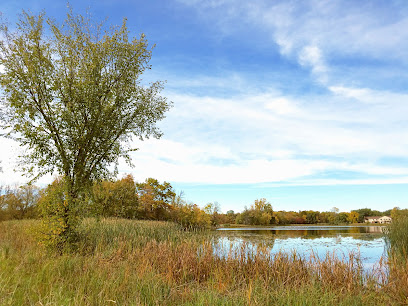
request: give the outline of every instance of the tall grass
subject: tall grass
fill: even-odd
[[[385,234],[388,249],[390,256],[399,257],[400,259],[404,259],[408,258],[408,215],[401,215],[394,218],[392,223],[387,226],[386,231],[386,236]]]
[[[192,232],[183,230],[174,223],[142,221],[85,219],[80,228],[80,240],[77,247],[77,252],[60,256],[49,254],[37,243],[32,233],[37,221],[17,221],[0,223],[0,305],[144,305],[334,305],[398,305],[407,302],[408,292],[399,286],[408,275],[408,265],[392,273],[392,280],[386,277],[383,267],[367,274],[363,272],[359,258],[353,254],[346,260],[340,260],[331,253],[324,260],[312,255],[308,260],[295,253],[281,253],[270,256],[267,248],[259,247],[256,252],[248,257],[248,246],[244,244],[241,249],[232,251],[225,257],[217,256],[210,238],[213,233],[202,231]]]
[[[385,234],[385,238],[388,249],[389,267],[388,279],[390,284],[394,286],[389,286],[393,295],[397,297],[401,300],[408,304],[408,252],[408,215],[404,214],[398,214],[394,216],[392,223],[387,226]]]
[[[190,231],[183,230],[181,226],[175,223],[160,221],[146,221],[122,219],[105,219],[100,221],[89,218],[84,220],[78,230],[80,236],[78,246],[79,252],[83,254],[103,254],[111,252],[115,252],[119,249],[125,249],[128,253],[141,248],[151,241],[162,242],[173,244],[179,243],[183,241],[194,239],[205,239],[209,231],[201,230],[197,229]],[[199,235],[196,233],[202,233]]]

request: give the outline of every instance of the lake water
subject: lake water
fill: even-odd
[[[266,246],[272,254],[280,251],[287,252],[291,252],[295,251],[299,254],[306,257],[312,252],[323,260],[327,253],[335,253],[337,257],[341,258],[348,259],[348,254],[352,252],[359,255],[365,270],[371,270],[382,256],[386,256],[385,247],[385,243],[382,232],[383,227],[378,226],[281,226],[280,227],[260,228],[252,227],[238,228],[222,228],[218,229],[215,247],[221,256],[226,256],[231,250],[238,249],[245,243],[249,249],[256,251],[259,245]]]

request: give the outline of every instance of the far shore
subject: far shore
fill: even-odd
[[[256,225],[234,224],[222,224],[216,227],[219,228],[258,228],[263,229],[261,228],[283,227],[293,226],[294,227],[298,226],[299,227],[328,227],[326,226],[335,227],[341,227],[348,226],[357,227],[378,226],[387,226],[387,224],[373,223],[355,223],[351,224],[347,223],[341,224],[335,224],[337,225],[326,223],[320,223],[316,224],[295,224],[273,225]]]

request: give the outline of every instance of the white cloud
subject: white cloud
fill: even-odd
[[[273,83],[264,91],[246,77],[233,71],[210,76],[201,74],[192,78],[170,75],[170,88],[165,94],[176,104],[161,125],[165,136],[162,140],[152,140],[134,144],[141,149],[134,153],[135,170],[121,165],[121,172],[132,172],[139,181],[149,176],[164,180],[177,182],[222,183],[292,182],[303,185],[302,177],[317,176],[323,172],[340,171],[358,172],[367,179],[309,179],[317,184],[406,182],[408,171],[407,167],[384,166],[377,161],[383,158],[408,157],[408,124],[405,124],[408,111],[408,95],[387,90],[374,90],[368,87],[350,85],[352,78],[345,80],[334,78],[332,59],[339,55],[343,57],[363,56],[372,59],[386,58],[404,64],[408,57],[408,19],[404,13],[392,15],[395,9],[385,7],[383,12],[368,5],[351,2],[346,5],[341,0],[327,1],[236,1],[230,0],[216,1],[182,0],[183,4],[196,6],[202,19],[207,17],[222,33],[236,33],[238,28],[246,30],[261,29],[265,39],[277,44],[281,54],[305,68],[310,69],[312,76],[328,89],[327,93],[297,95],[278,90]],[[10,170],[13,166],[12,161],[17,153],[7,148],[1,155],[5,172],[0,175],[1,181],[18,179]],[[4,149],[14,145],[2,140],[0,144]],[[213,94],[217,91],[225,90],[224,94]],[[380,179],[374,176],[388,176]]]
[[[31,178],[24,176],[22,172],[16,171],[18,168],[18,156],[23,154],[23,150],[15,141],[8,139],[0,138],[0,167],[2,168],[2,172],[0,172],[0,185],[7,185],[11,186],[16,185],[21,185],[29,182]],[[46,175],[38,180],[35,184],[43,186],[51,182],[52,178],[52,175]]]
[[[352,179],[343,180],[341,179],[314,179],[309,178],[306,180],[295,180],[287,182],[281,183],[283,182],[271,183],[261,183],[256,186],[259,188],[290,186],[328,186],[351,185],[377,185],[400,184],[408,184],[408,176],[403,177],[393,178],[388,178],[384,179],[384,178]]]
[[[317,78],[321,83],[325,84],[327,81],[327,68],[324,62],[322,53],[319,47],[313,46],[305,46],[300,50],[299,55],[299,61],[301,65],[306,66],[311,66],[312,72]]]
[[[163,125],[167,129],[164,139],[139,143],[140,150],[134,154],[136,166],[135,173],[140,180],[147,176],[155,176],[165,180],[181,182],[212,183],[250,183],[292,181],[296,184],[300,177],[318,175],[323,172],[338,171],[358,173],[369,178],[359,181],[379,183],[378,175],[389,177],[380,179],[381,182],[401,180],[408,175],[408,167],[379,165],[377,161],[384,157],[408,157],[408,142],[404,139],[408,131],[408,126],[395,128],[404,117],[401,101],[407,97],[401,94],[394,107],[384,108],[395,94],[381,91],[373,92],[363,89],[334,88],[335,96],[327,96],[316,102],[313,97],[287,97],[277,92],[249,96],[239,95],[228,98],[204,97],[178,94],[170,97],[176,104]],[[367,92],[378,97],[378,103],[372,104],[365,103]],[[333,182],[337,182],[330,178],[320,182]],[[173,135],[186,135],[183,139]]]
[[[0,156],[1,166],[3,170],[0,174],[0,185],[13,184],[21,181],[21,174],[16,173],[12,170],[16,167],[16,156],[18,156],[20,151],[18,145],[14,141],[7,139],[1,139],[0,142],[1,148],[0,152]]]
[[[319,102],[314,101],[315,97],[305,97],[303,102],[300,97],[287,97],[277,94],[262,94],[254,96],[238,96],[230,98],[199,97],[188,95],[175,95],[170,98],[177,103],[166,123],[178,125],[175,129],[182,129],[186,125],[200,139],[213,136],[212,131],[217,131],[211,141],[230,145],[235,150],[262,152],[277,150],[288,150],[313,155],[323,154],[328,155],[346,156],[352,154],[367,154],[367,156],[379,156],[386,154],[402,156],[407,153],[407,142],[401,141],[407,129],[398,125],[405,119],[403,110],[408,106],[394,101],[390,102],[391,95],[383,92],[374,94],[383,98],[378,100],[378,105],[369,105],[363,102],[356,105],[355,100],[342,96],[342,102],[332,102],[339,97],[324,96]],[[241,143],[248,143],[248,150],[239,147]],[[238,144],[233,133],[239,134]]]
[[[121,164],[121,172],[132,172],[139,181],[151,177],[174,182],[217,183],[248,183],[296,181],[305,176],[318,176],[324,172],[337,171],[356,172],[366,176],[387,176],[391,182],[398,178],[408,176],[408,168],[382,165],[376,162],[384,157],[392,158],[408,156],[407,125],[401,125],[408,110],[403,102],[407,97],[400,94],[397,101],[391,99],[397,97],[392,93],[354,88],[338,87],[330,89],[336,95],[302,97],[286,96],[276,90],[256,95],[237,95],[229,98],[203,97],[186,94],[173,94],[168,97],[176,103],[162,124],[165,137],[159,140],[153,139],[133,144],[141,149],[133,154],[136,169],[130,169]],[[9,140],[1,139],[0,144],[3,149],[0,158],[3,162],[4,173],[0,173],[0,180],[2,184],[19,179],[19,175],[12,171],[19,148]],[[371,105],[365,102],[371,95],[377,97],[377,102]]]
[[[322,170],[326,168],[328,163],[323,161],[309,161],[282,159],[269,161],[260,159],[254,160],[235,159],[235,163],[224,165],[215,165],[214,162],[207,162],[210,157],[214,158],[221,159],[225,150],[221,150],[221,155],[218,154],[220,148],[207,148],[204,153],[198,147],[191,150],[193,151],[200,151],[198,156],[192,155],[181,160],[177,155],[178,150],[171,152],[170,156],[176,156],[176,158],[170,161],[161,159],[151,151],[150,143],[141,147],[143,153],[134,158],[138,161],[135,169],[121,168],[121,172],[132,172],[137,180],[144,180],[148,175],[163,180],[178,182],[201,183],[218,184],[251,183],[268,182],[286,180],[298,177],[312,174],[315,170]],[[167,145],[172,142],[167,141],[162,143],[162,148],[164,148],[169,152],[169,148],[184,147],[175,143],[171,146]],[[227,158],[232,156],[229,153],[223,155]],[[206,158],[202,157],[206,154]]]
[[[408,104],[408,94],[397,93],[393,92],[375,90],[367,88],[357,88],[341,86],[330,86],[329,89],[331,91],[335,94],[348,98],[352,98],[360,102],[368,104],[386,105],[390,105],[402,107],[406,104]]]
[[[265,103],[265,107],[270,110],[271,110],[275,113],[280,115],[291,114],[295,114],[299,112],[299,110],[293,101],[290,100],[284,97],[279,97],[275,98],[274,97],[270,97],[265,99],[269,101]]]
[[[341,0],[326,1],[310,0],[301,2],[292,0],[282,1],[265,1],[261,0],[245,1],[219,1],[216,6],[210,5],[211,1],[182,1],[187,5],[196,7],[202,18],[209,21],[224,33],[243,35],[235,29],[245,24],[245,30],[266,33],[260,40],[270,40],[278,45],[282,55],[296,60],[302,65],[309,66],[313,74],[319,82],[337,83],[328,72],[332,69],[327,63],[336,56],[347,57],[355,56],[384,61],[389,60],[406,65],[408,57],[408,26],[408,7],[398,2],[389,1],[391,3],[373,5],[367,2],[345,2]],[[228,12],[227,19],[224,12]]]
[[[136,169],[121,168],[122,173],[133,173],[137,180],[142,180],[150,176],[166,181],[208,184],[220,184],[277,182],[296,185],[313,184],[330,184],[344,181],[344,185],[353,182],[357,184],[370,184],[402,182],[407,182],[408,174],[408,167],[386,166],[381,166],[365,161],[359,163],[342,161],[318,159],[305,159],[292,157],[286,152],[280,156],[276,155],[268,161],[262,157],[255,159],[247,159],[242,157],[237,153],[231,152],[227,147],[213,146],[206,144],[198,144],[194,147],[186,147],[183,143],[167,140],[150,140],[140,145],[140,151],[134,154]],[[368,178],[359,180],[353,179],[342,180],[330,178],[323,179],[311,178],[305,181],[300,178],[307,176],[311,176],[328,171],[349,171],[366,175]],[[225,164],[215,164],[217,159],[228,162]],[[378,175],[385,176],[380,179],[372,176]]]

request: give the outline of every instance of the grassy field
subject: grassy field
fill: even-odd
[[[364,274],[358,257],[351,256],[348,262],[339,260],[330,255],[323,261],[312,256],[307,260],[294,254],[278,254],[273,257],[266,256],[262,249],[251,257],[246,256],[245,247],[225,260],[214,256],[210,240],[212,232],[191,232],[182,230],[175,224],[163,222],[137,221],[108,219],[99,221],[87,218],[81,225],[80,238],[76,252],[62,255],[52,255],[38,244],[34,234],[39,221],[16,221],[0,222],[0,305],[400,305],[408,302],[408,266],[382,262],[388,266],[388,281],[380,271]]]

